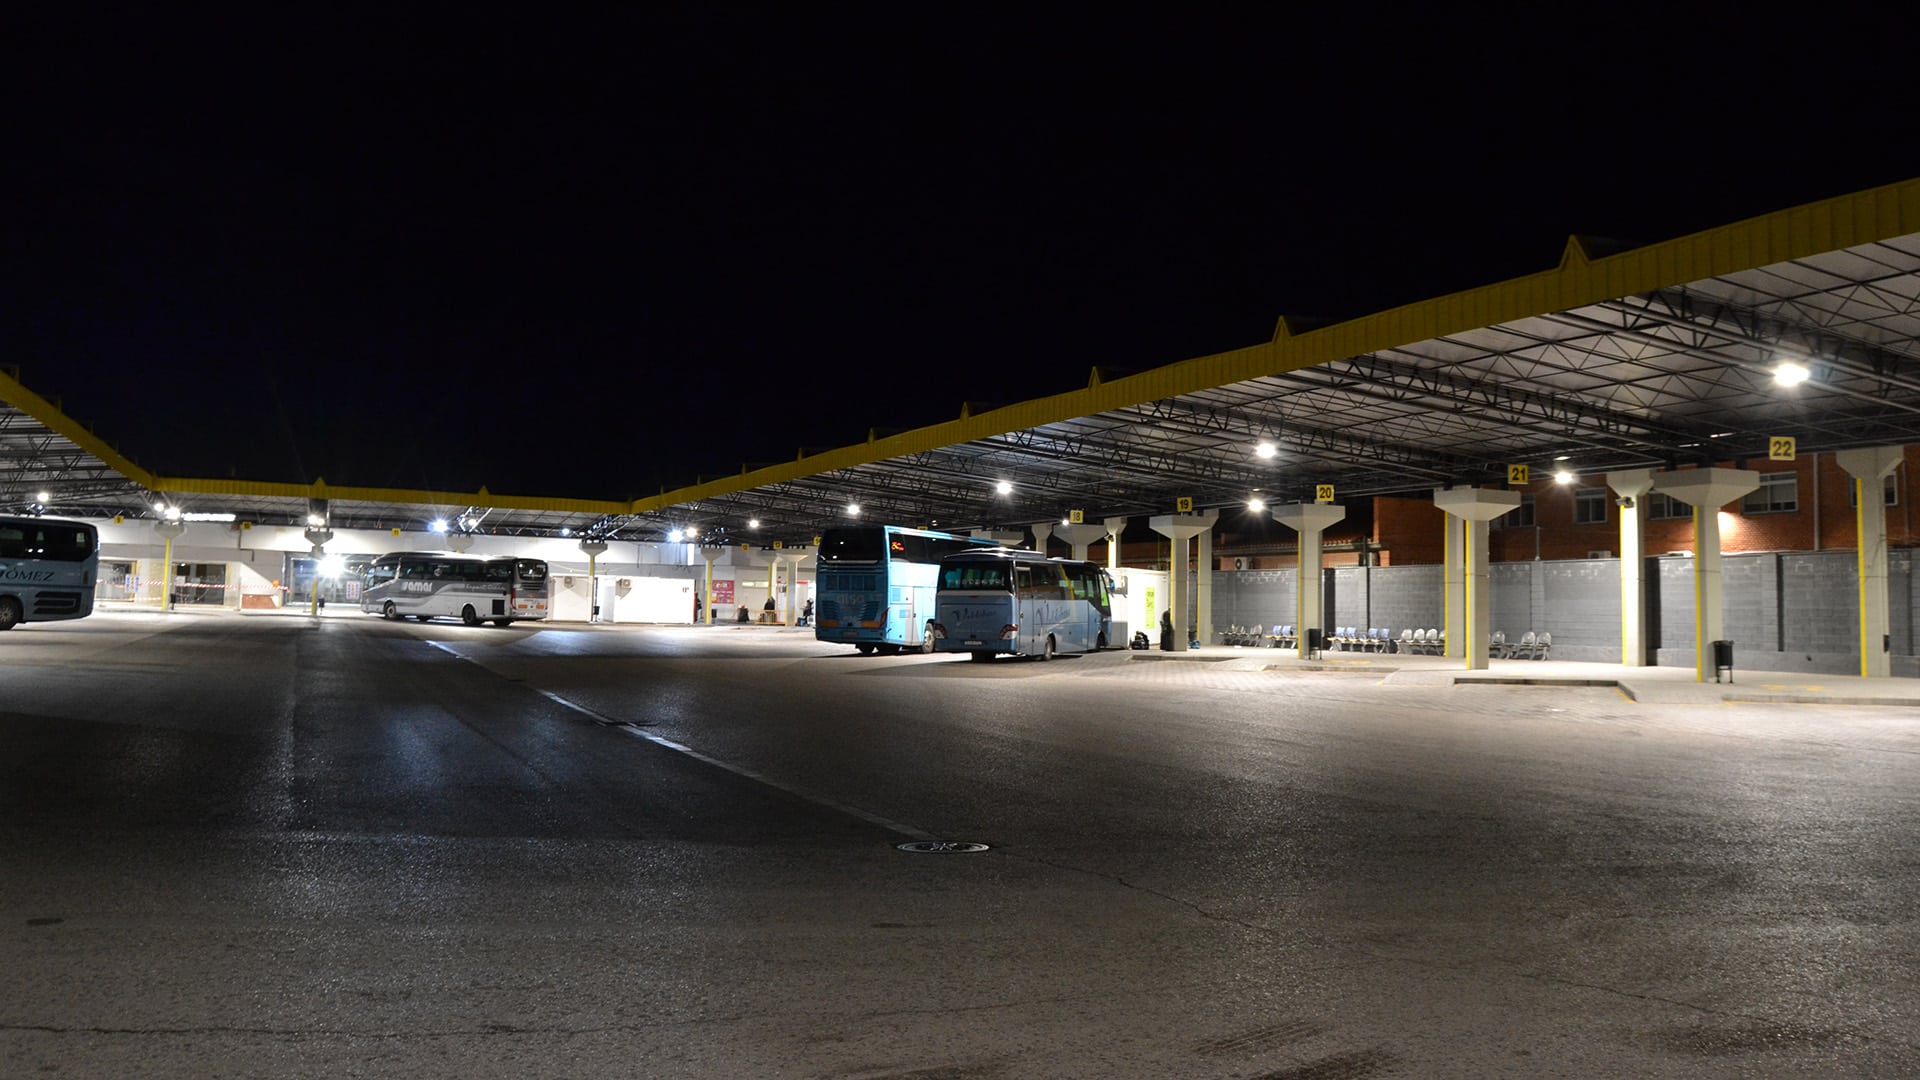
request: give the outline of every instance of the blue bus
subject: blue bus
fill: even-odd
[[[933,652],[933,639],[929,631],[933,618],[936,582],[942,557],[974,547],[994,547],[994,541],[890,525],[866,525],[826,529],[821,538],[816,575],[816,640],[854,645],[862,655],[898,653],[905,649]]]
[[[1112,631],[1111,581],[1104,567],[1091,562],[1050,558],[1038,552],[998,548],[954,554],[942,561],[933,631],[936,651],[968,653],[972,660],[986,661],[1001,653],[1051,659],[1054,655],[1109,648]]]

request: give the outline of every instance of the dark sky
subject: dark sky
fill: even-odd
[[[728,5],[492,6],[238,7],[225,14],[51,6],[3,27],[6,102],[0,360],[146,467],[173,474],[623,498],[895,429],[951,419],[964,399],[1012,401],[1082,386],[1092,364],[1134,371],[1266,339],[1277,316],[1348,317],[1553,266],[1568,232],[1651,241],[1920,174],[1907,29],[1807,12],[1788,22],[1608,7],[1579,27],[1392,15],[1380,7],[1281,20],[1103,6],[888,5],[766,10]]]

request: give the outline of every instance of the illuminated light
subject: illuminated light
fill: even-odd
[[[1001,495],[1007,495],[1011,493],[1013,488],[1010,482],[1001,479],[996,485],[996,492]]]
[[[1256,513],[1263,511],[1265,507],[1264,501],[1258,498],[1254,498],[1249,500],[1247,505],[1249,510]]]
[[[181,510],[176,507],[168,506],[165,511],[165,516],[170,520],[178,521],[181,517]]]
[[[50,492],[42,491],[37,493],[36,499],[39,503],[44,504],[50,502]]]
[[[1781,386],[1794,386],[1806,381],[1811,375],[1810,369],[1805,365],[1792,361],[1782,361],[1774,368],[1774,381]]]
[[[182,520],[190,522],[217,522],[230,523],[236,520],[236,515],[232,513],[198,512],[189,512],[181,515]]]
[[[859,516],[861,512],[861,506],[856,503],[851,503],[846,506],[846,511],[849,516]]]
[[[460,521],[461,528],[466,531],[470,531],[474,529],[477,524],[476,520],[470,517],[463,517]]]
[[[1553,474],[1553,478],[1556,483],[1562,485],[1571,484],[1576,479],[1576,475],[1569,471],[1563,469],[1557,471]]]
[[[696,538],[699,534],[699,529],[696,527],[688,527],[685,531],[685,535],[689,538]]]
[[[757,529],[760,525],[759,519],[755,518],[753,519],[749,519],[748,526],[749,529]]]
[[[347,570],[344,556],[333,554],[322,556],[318,563],[318,571],[322,577],[337,578]]]
[[[444,519],[438,518],[429,523],[429,528],[430,532],[438,534],[443,534],[447,532],[450,524]]]
[[[677,528],[672,530],[668,533],[668,541],[674,543],[680,543],[685,539],[685,535],[683,531]]]
[[[164,503],[157,502],[152,504],[152,508],[155,513],[164,514],[167,508]]]
[[[1277,453],[1277,446],[1270,442],[1263,441],[1257,444],[1255,451],[1256,455],[1263,459],[1272,459]]]
[[[571,529],[567,527],[562,527],[559,531],[559,535],[564,538],[569,537],[572,535]]]

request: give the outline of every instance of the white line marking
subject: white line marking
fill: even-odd
[[[916,841],[945,841],[926,830],[892,820],[772,779],[751,770],[721,760],[669,739],[648,732],[630,722],[616,719],[548,690],[528,685],[526,688],[569,710],[580,714],[604,726],[620,729],[634,736],[742,778],[774,789],[806,802],[845,814]],[[442,643],[430,641],[429,645],[447,652],[451,656],[487,670],[482,664],[453,650]]]

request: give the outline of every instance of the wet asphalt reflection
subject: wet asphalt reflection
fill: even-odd
[[[1642,706],[1604,688],[1399,686],[1374,674],[1266,671],[1256,658],[1151,658],[1123,653],[983,665],[948,656],[863,657],[796,632],[763,628],[469,627],[326,617],[106,613],[80,623],[30,626],[0,636],[0,1059],[8,1075],[283,1076],[1151,1076],[1190,1077],[1918,1075],[1920,721],[1911,710],[1796,706]]]

